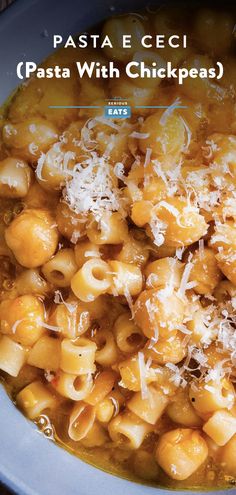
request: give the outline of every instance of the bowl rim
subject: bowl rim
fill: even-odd
[[[98,489],[105,495],[110,495],[113,489],[115,495],[158,495],[185,495],[193,493],[197,495],[206,495],[206,492],[219,495],[236,494],[234,489],[221,490],[191,491],[161,488],[143,484],[125,479],[104,471],[83,461],[46,438],[31,421],[25,418],[8,397],[2,384],[0,387],[1,421],[0,481],[18,495],[75,495],[94,495]]]

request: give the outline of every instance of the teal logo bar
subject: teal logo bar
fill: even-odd
[[[107,118],[130,118],[131,116],[131,107],[126,105],[110,105],[104,107],[104,117]]]

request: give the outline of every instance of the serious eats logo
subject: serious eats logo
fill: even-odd
[[[126,100],[122,100],[121,97],[113,97],[115,98],[109,100],[104,108],[104,117],[107,118],[130,118],[131,116],[131,108]]]

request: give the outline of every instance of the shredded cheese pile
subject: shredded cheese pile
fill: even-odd
[[[124,215],[124,209],[120,190],[118,188],[115,183],[114,176],[112,176],[111,168],[108,163],[103,157],[99,157],[96,153],[92,153],[90,158],[84,161],[83,164],[77,164],[72,173],[72,179],[68,181],[63,192],[64,199],[72,210],[78,214],[86,214],[90,212],[93,213],[96,219],[100,219],[105,212],[121,211]]]

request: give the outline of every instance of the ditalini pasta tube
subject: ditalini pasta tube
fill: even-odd
[[[83,400],[90,394],[93,384],[92,375],[88,373],[81,375],[77,376],[73,374],[66,373],[62,371],[59,371],[54,379],[51,384],[59,394],[65,397],[75,401],[79,401]]]
[[[163,413],[169,401],[168,397],[164,395],[162,391],[157,389],[153,386],[150,385],[147,389],[147,397],[143,398],[141,392],[136,392],[128,402],[127,405],[128,409],[134,413],[139,417],[148,423],[154,425]]]
[[[81,269],[72,277],[71,282],[71,286],[72,290],[77,298],[85,302],[90,302],[97,298],[98,296],[107,292],[111,285],[112,281],[109,265],[104,261],[97,258],[93,258],[86,262],[85,262]]]
[[[40,381],[34,381],[25,387],[22,391],[18,393],[16,400],[18,405],[30,419],[34,419],[40,415],[44,410],[53,408],[56,404],[56,399],[48,389],[47,387],[43,385]]]
[[[95,366],[94,362],[95,360],[96,344],[88,339],[84,338],[80,338],[75,341],[72,341],[68,339],[64,339],[61,344],[61,352],[60,367],[64,372],[73,374],[78,375],[83,375],[87,373],[93,373],[95,370]]]
[[[72,411],[70,416],[69,421],[68,433],[70,438],[75,441],[79,441],[85,438],[93,426],[95,419],[95,409],[93,406],[86,404],[82,402],[78,402],[74,407]]]
[[[146,436],[152,429],[151,425],[147,423],[131,412],[126,412],[117,416],[109,423],[108,428],[109,434],[112,440],[119,446],[126,447],[132,449],[138,449]]]
[[[0,341],[0,369],[6,372],[10,375],[16,377],[19,373],[23,365],[25,364],[27,356],[27,351],[23,346],[12,340],[7,336],[1,336]]]

